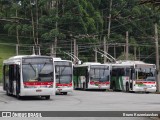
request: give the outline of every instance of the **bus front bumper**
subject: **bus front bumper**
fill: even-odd
[[[156,92],[156,87],[135,87],[133,91],[138,92]]]
[[[55,91],[54,88],[23,88],[25,89],[21,89],[20,96],[46,96],[55,95]]]
[[[56,88],[56,93],[68,92],[72,92],[73,91],[73,87],[64,87],[66,88],[62,87],[58,87],[60,88]]]
[[[88,85],[88,89],[110,89],[110,85]]]

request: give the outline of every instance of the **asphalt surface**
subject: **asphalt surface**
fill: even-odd
[[[0,86],[0,111],[160,111],[160,94],[155,94],[135,93],[114,92],[98,91],[72,91],[74,92],[67,94],[69,95],[60,95],[52,96],[50,100],[46,100],[42,98],[38,97],[25,97],[21,100],[19,100],[15,97],[11,96],[7,96],[3,90],[2,91],[2,86]],[[70,120],[78,120],[82,119],[85,120],[129,120],[149,120],[152,118],[144,117],[107,117],[109,118],[103,117],[84,117],[80,118],[76,117],[72,118],[68,117],[65,117],[65,119]],[[49,118],[40,118],[43,119],[60,119],[58,120],[64,119],[63,115],[62,117],[55,118],[57,117]],[[7,118],[2,118],[7,120],[9,119]],[[31,118],[34,119],[40,119],[38,118]],[[15,118],[13,119],[17,119],[19,118]]]

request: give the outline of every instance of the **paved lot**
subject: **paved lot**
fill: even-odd
[[[114,92],[93,91],[75,91],[72,93],[67,94],[69,95],[60,95],[52,96],[50,100],[48,100],[42,99],[38,97],[24,98],[22,100],[18,100],[14,97],[7,96],[0,85],[0,111],[52,111],[160,111],[160,94],[154,94],[134,93]],[[137,118],[133,117],[135,118],[107,118],[107,119],[111,120],[115,119],[120,120],[128,120],[126,119],[135,120],[149,120],[149,118],[143,118],[145,117]],[[83,116],[83,119],[88,120],[88,119],[99,120],[104,119],[106,120],[106,118],[85,118]],[[73,119],[78,120],[81,118],[66,118],[69,119]],[[62,118],[58,118],[59,120],[64,119]],[[52,118],[48,118],[46,119],[50,119]]]

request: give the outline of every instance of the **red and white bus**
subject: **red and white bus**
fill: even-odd
[[[111,89],[115,90],[119,90],[129,92],[129,91],[140,92],[156,92],[156,78],[155,80],[156,74],[156,65],[154,64],[145,63],[141,61],[117,61],[117,63],[113,64],[112,65],[111,83]]]
[[[93,62],[87,62],[80,65],[75,65],[74,68],[74,88],[77,89],[84,89],[82,90],[91,89],[102,89],[107,90],[105,89],[110,89],[110,65],[108,64],[104,64]]]
[[[45,99],[50,99],[50,96],[55,94],[54,69],[53,62],[53,58],[48,56],[30,55],[26,55],[22,56],[15,56],[3,61],[3,89],[6,91],[7,95],[14,95],[18,97],[16,98],[20,98],[22,96],[39,96],[47,98]]]
[[[56,93],[61,93],[65,95],[67,95],[68,92],[72,92],[73,90],[73,65],[72,61],[67,60],[63,60],[60,58],[53,58],[55,69],[56,86]]]

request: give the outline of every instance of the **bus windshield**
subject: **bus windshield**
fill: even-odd
[[[144,68],[139,68],[135,71],[138,71],[136,72],[137,78],[137,80],[150,81],[155,81],[155,72],[156,72],[154,68],[151,68],[147,67],[149,68],[145,67],[146,68],[142,67]]]
[[[100,65],[102,66],[91,66],[90,71],[89,75],[90,73],[90,81],[94,81],[103,82],[109,81],[110,72],[109,67],[110,66],[103,65],[105,66]]]
[[[29,58],[31,59],[26,58],[28,59],[23,59],[22,67],[23,79],[24,82],[32,82],[36,81],[43,82],[49,82],[53,81],[53,64],[52,60],[48,58],[49,59],[45,58],[31,58],[33,59]]]
[[[71,62],[67,62],[63,61],[64,62],[55,62],[55,67],[56,79],[56,83],[63,84],[68,84],[72,82],[72,63]]]

